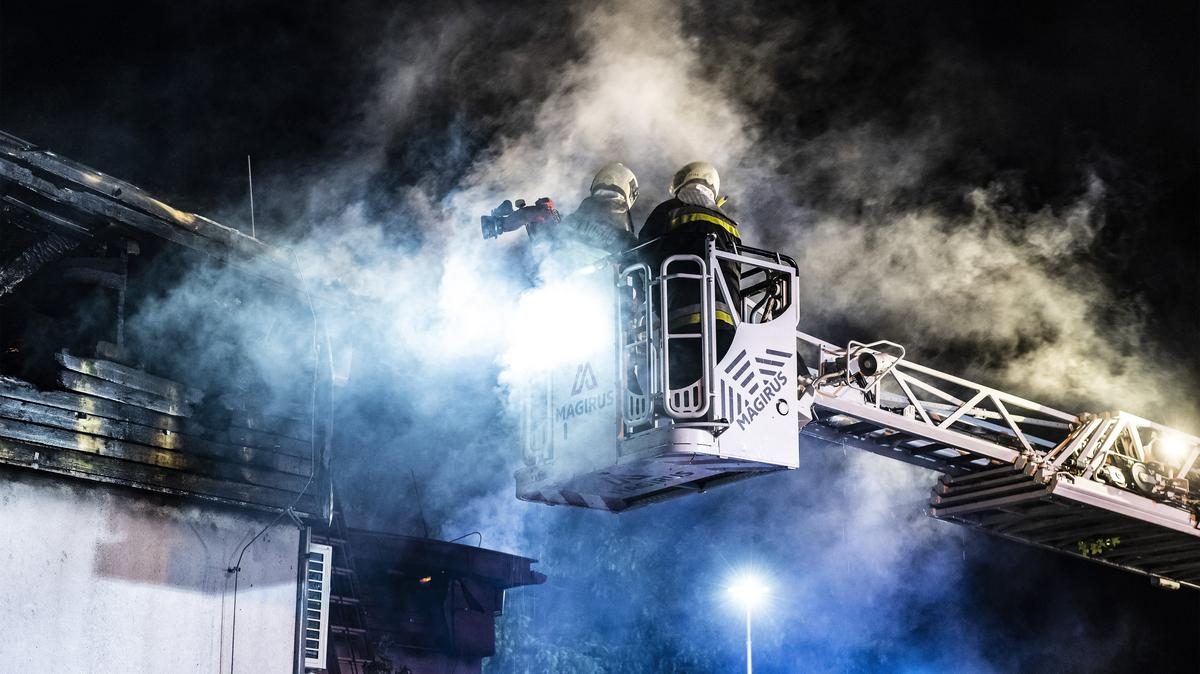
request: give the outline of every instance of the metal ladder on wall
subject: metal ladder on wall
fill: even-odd
[[[328,527],[312,527],[312,542],[331,546],[333,550],[333,577],[330,598],[329,638],[332,647],[329,651],[327,670],[331,674],[370,674],[370,667],[375,661],[375,654],[368,637],[366,615],[362,602],[353,555],[348,544],[347,530],[340,504],[334,503],[331,522]]]

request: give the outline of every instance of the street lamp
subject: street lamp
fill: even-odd
[[[735,579],[733,583],[726,589],[730,598],[745,608],[746,616],[746,674],[753,674],[752,655],[752,639],[751,622],[753,609],[761,604],[767,595],[768,587],[758,578],[752,575],[746,574]]]

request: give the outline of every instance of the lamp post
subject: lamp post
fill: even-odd
[[[728,595],[745,609],[746,621],[746,674],[753,674],[752,635],[752,613],[754,608],[760,604],[767,594],[768,589],[764,583],[754,576],[745,575],[736,579],[727,589]]]

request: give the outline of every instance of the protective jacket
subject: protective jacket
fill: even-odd
[[[622,198],[593,195],[584,199],[577,210],[559,223],[555,235],[561,238],[568,239],[611,253],[621,252],[633,247],[635,238],[633,232],[632,220]]]
[[[705,259],[707,236],[713,234],[718,250],[730,250],[742,240],[737,224],[720,210],[702,206],[686,204],[674,197],[656,207],[639,233],[638,243],[643,244],[658,238],[658,242],[647,247],[644,258],[657,275],[664,260],[673,255],[694,255]],[[702,286],[697,280],[677,279],[669,284],[667,302],[667,323],[673,332],[696,332],[700,331]],[[717,358],[722,358],[732,341],[734,332],[733,312],[741,310],[740,273],[737,264],[722,263],[720,269],[729,293],[728,303],[719,288],[714,291],[715,303]],[[700,359],[699,353],[689,353],[691,340],[686,340],[672,349],[671,387],[676,388],[694,381],[698,375]],[[676,271],[691,273],[693,269],[680,264]]]
[[[674,198],[659,205],[649,216],[638,237],[639,245],[661,237],[659,242],[647,248],[646,258],[657,272],[662,262],[671,255],[688,254],[705,258],[707,235],[715,235],[717,249],[730,251],[735,244],[740,244],[741,238],[737,224],[720,210],[686,204]],[[669,316],[672,326],[699,322],[699,284],[679,281],[672,286],[679,289],[668,298]],[[732,307],[723,300],[720,291],[716,293],[716,318],[720,323],[734,324],[729,312],[740,307],[740,298],[738,272],[735,265],[723,264],[722,269],[732,302]]]

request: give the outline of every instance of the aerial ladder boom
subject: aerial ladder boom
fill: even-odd
[[[858,448],[943,473],[931,493],[927,513],[935,518],[973,526],[1004,537],[1147,574],[1164,587],[1200,586],[1200,532],[1197,528],[1196,469],[1200,440],[1125,412],[1096,415],[1074,415],[911,362],[901,357],[859,381],[836,376],[822,383],[818,372],[813,398],[814,419],[801,430],[802,436],[829,445]],[[860,354],[875,356],[877,345],[836,346],[800,332],[799,341],[818,350],[822,363]]]
[[[745,246],[720,251],[710,239],[706,257],[679,254],[651,264],[632,251],[569,281],[589,285],[615,338],[597,342],[561,362],[549,363],[520,388],[524,465],[516,474],[519,499],[620,511],[766,473],[799,467],[798,428],[802,445],[852,447],[940,472],[926,511],[934,518],[975,527],[1004,537],[1148,575],[1160,586],[1200,588],[1200,439],[1122,411],[1098,415],[1069,413],[912,362],[901,345],[886,341],[836,345],[797,330],[799,268],[788,256]],[[699,329],[679,330],[667,318],[668,297],[679,282],[699,289]],[[733,343],[720,350],[714,335],[717,307],[733,307]],[[691,349],[701,356],[681,387],[675,351]],[[730,277],[739,283],[738,293],[729,292]]]

